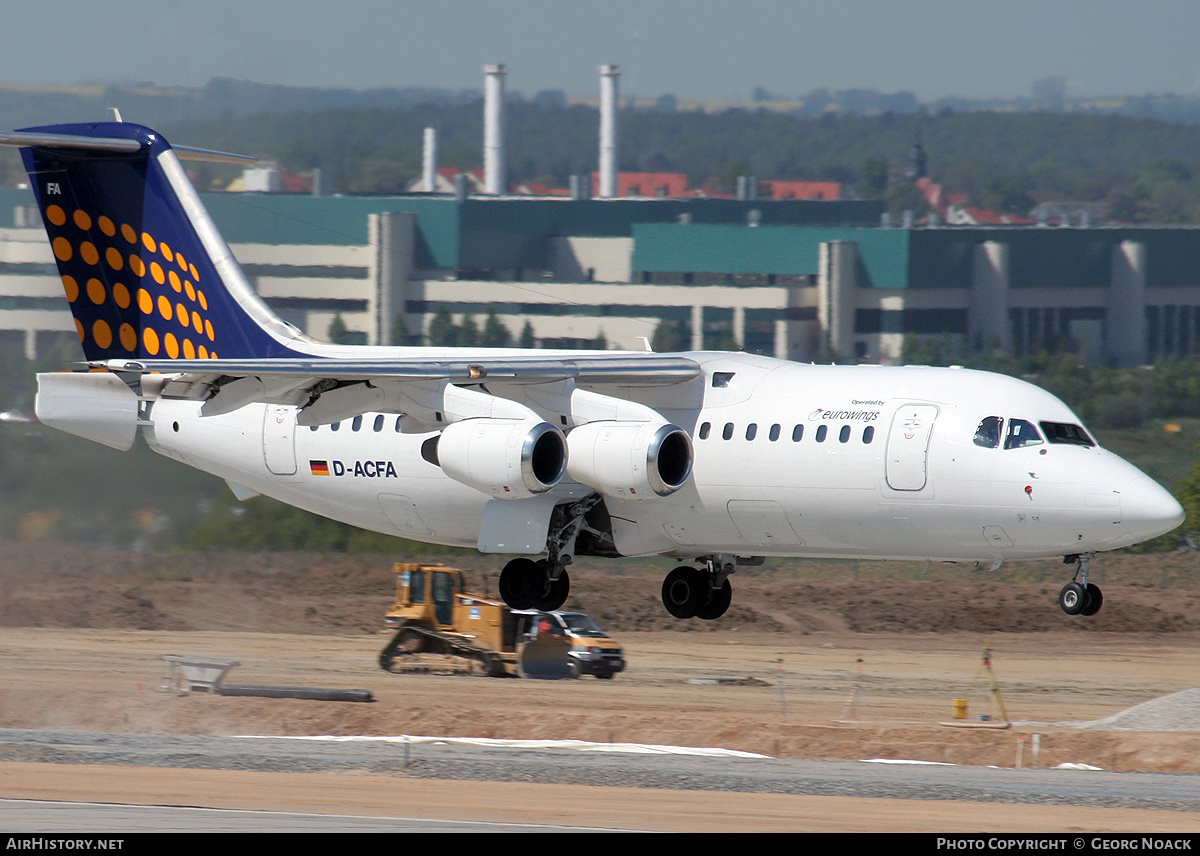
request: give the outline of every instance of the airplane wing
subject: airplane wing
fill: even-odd
[[[168,360],[110,360],[91,363],[123,376],[157,374],[168,376],[159,393],[166,398],[204,401],[203,415],[220,415],[254,402],[291,404],[309,411],[301,424],[322,424],[373,410],[409,411],[401,402],[441,386],[482,386],[488,384],[548,384],[565,380],[586,386],[657,387],[684,383],[701,375],[700,364],[683,355],[635,352],[557,355],[544,355],[527,353],[424,356],[367,359],[315,358]],[[323,396],[325,406],[315,406]],[[333,407],[334,398],[344,403]]]
[[[571,378],[583,383],[652,386],[672,385],[696,378],[701,372],[699,363],[687,357],[674,354],[601,352],[595,355],[545,356],[527,352],[513,355],[464,357],[423,356],[371,359],[318,358],[169,360],[110,360],[95,364],[115,372],[180,374],[190,383],[211,383],[223,378],[234,379],[250,376],[284,378],[321,377],[343,382],[359,382],[377,378],[393,380],[425,380],[444,377],[454,383],[504,382],[513,383],[543,383]]]

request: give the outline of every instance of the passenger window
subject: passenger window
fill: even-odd
[[[747,427],[745,437],[747,441],[751,441],[755,439],[757,431],[757,427],[756,423],[750,423]]]
[[[358,432],[361,428],[363,420],[362,415],[353,417],[351,431]]]
[[[846,443],[849,441],[851,434],[851,425],[844,425],[841,429],[839,435],[839,442]]]
[[[397,416],[394,429],[396,433],[402,433],[402,426],[401,421],[404,416]]]
[[[815,438],[817,443],[822,443],[825,441],[827,434],[827,425],[821,425],[817,427]]]
[[[770,429],[769,434],[769,440],[773,442],[778,440],[780,435],[781,427],[779,424],[773,424]]]
[[[701,426],[699,432],[699,439],[706,440],[709,436],[711,428],[711,423],[707,422],[703,422]]]
[[[1077,445],[1085,447],[1092,447],[1096,444],[1078,424],[1047,422],[1043,421],[1039,424],[1049,443],[1054,444],[1060,444]]]
[[[734,426],[731,422],[725,424],[722,435],[724,440],[729,440],[732,438],[734,431]]]
[[[872,426],[868,426],[864,428],[862,436],[862,442],[865,444],[872,444],[875,428]]]
[[[383,428],[384,422],[384,416],[380,414],[375,417],[373,425],[373,432],[381,432]]]
[[[340,420],[339,422],[335,422],[330,425],[330,430],[335,432],[340,429]]]
[[[1035,445],[1043,444],[1042,438],[1035,427],[1028,421],[1021,419],[1010,419],[1004,443],[1004,449],[1012,449]]]
[[[802,424],[798,424],[793,428],[792,437],[793,442],[799,442],[802,440],[804,432],[804,427]]]
[[[315,425],[311,425],[313,426],[310,426],[310,430],[314,432],[318,430],[319,426]]]
[[[975,445],[985,448],[998,448],[1002,424],[1002,417],[990,416],[982,420],[977,428],[973,441]]]

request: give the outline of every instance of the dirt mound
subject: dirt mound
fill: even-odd
[[[1189,689],[1146,701],[1114,715],[1088,723],[1082,727],[1093,729],[1149,732],[1158,731],[1200,732],[1200,689]]]
[[[701,633],[733,629],[801,634],[825,631],[864,633],[985,631],[1011,633],[1057,631],[1088,633],[1196,633],[1200,626],[1200,590],[1180,587],[1199,560],[1194,555],[1162,557],[1104,556],[1105,609],[1092,619],[1065,617],[1056,606],[1057,592],[1070,573],[1062,567],[1049,567],[1054,583],[991,582],[984,579],[812,579],[823,570],[819,564],[800,562],[741,570],[733,580],[735,596],[729,612],[717,622],[675,620],[664,611],[658,594],[669,563],[629,562],[580,563],[571,567],[572,593],[566,608],[583,610],[612,632],[669,630]],[[52,543],[4,545],[0,552],[0,626],[162,630],[237,630],[325,634],[376,632],[395,588],[391,557],[279,553],[242,554],[174,553],[131,553]],[[486,556],[463,556],[443,561],[470,571],[472,588],[494,595],[500,559]],[[858,566],[840,566],[843,573],[858,573]]]

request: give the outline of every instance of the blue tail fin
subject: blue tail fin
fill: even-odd
[[[285,357],[298,355],[291,347],[307,338],[275,316],[253,292],[202,205],[175,152],[158,133],[133,123],[103,123],[24,129],[3,141],[20,146],[87,360],[134,358],[176,359]]]

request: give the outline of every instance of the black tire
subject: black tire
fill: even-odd
[[[709,601],[696,610],[696,617],[706,620],[713,620],[721,617],[727,610],[731,603],[732,589],[730,582],[727,578],[721,587],[713,590]]]
[[[544,571],[533,560],[525,558],[518,558],[510,561],[501,572],[498,585],[500,596],[511,609],[533,609],[537,603],[546,593],[546,579]]]
[[[685,619],[694,617],[707,596],[706,585],[702,572],[697,569],[689,567],[679,567],[668,574],[664,581],[662,589],[662,599],[664,606],[673,617]]]
[[[1086,589],[1078,583],[1070,582],[1060,591],[1059,604],[1063,612],[1069,615],[1078,615],[1088,606],[1088,597]]]
[[[614,673],[605,671],[603,672],[597,672],[595,675],[596,678],[602,680],[610,680],[614,677]]]
[[[1084,616],[1090,616],[1094,615],[1101,609],[1103,602],[1103,596],[1099,587],[1094,584],[1089,583],[1086,588],[1087,602],[1085,606],[1079,613]]]
[[[566,601],[570,591],[570,580],[567,571],[563,570],[556,581],[549,581],[549,587],[545,594],[537,600],[533,608],[543,611],[553,611],[559,609]]]

